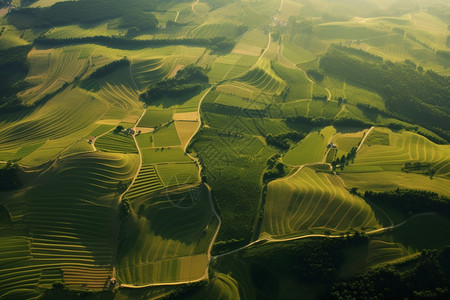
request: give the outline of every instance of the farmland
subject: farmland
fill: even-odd
[[[327,231],[344,232],[352,228],[363,228],[367,230],[379,228],[378,224],[369,205],[365,203],[363,199],[350,195],[341,183],[336,178],[325,173],[317,173],[309,168],[304,168],[290,178],[274,181],[268,185],[265,213],[262,229],[262,234],[268,234],[275,237],[289,235],[293,233]],[[279,199],[285,200],[281,203]]]
[[[450,38],[447,1],[368,1],[246,0],[148,0],[0,1],[0,299],[76,299],[89,297],[107,299],[299,299],[332,299],[342,297],[383,298],[389,289],[394,298],[412,298],[427,295],[446,299],[449,275],[442,262],[448,260],[450,162],[448,104]],[[373,279],[386,273],[399,288],[392,290],[389,282]],[[374,288],[367,280],[379,282]],[[369,288],[359,291],[364,282]]]

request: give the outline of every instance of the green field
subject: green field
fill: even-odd
[[[198,171],[197,166],[193,163],[174,163],[170,164],[162,164],[156,165],[156,168],[163,184],[167,187],[188,184],[193,183],[198,181]]]
[[[326,147],[330,138],[335,134],[336,130],[332,127],[327,127],[319,131],[310,133],[307,137],[287,152],[283,157],[283,162],[293,165],[302,165],[308,163],[313,163],[322,162],[323,159],[326,152]]]
[[[177,132],[176,128],[174,123],[171,123],[164,126],[153,132],[153,137],[155,146],[157,147],[176,146],[180,145],[180,141]]]
[[[23,238],[11,238],[4,236],[0,247],[7,259],[1,261],[2,266],[0,276],[2,296],[17,289],[27,289],[31,291],[37,286],[47,287],[63,276],[66,285],[72,288],[80,288],[87,283],[87,288],[94,290],[101,290],[107,277],[111,275],[112,251],[111,231],[117,202],[116,186],[119,180],[129,180],[136,170],[137,155],[109,154],[99,152],[79,155],[58,161],[51,169],[42,171],[50,176],[44,178],[36,176],[37,184],[29,191],[19,190],[6,199],[2,199],[1,203],[8,209],[15,225],[5,231],[13,233],[16,227]]]
[[[267,235],[274,237],[278,237],[295,234],[307,234],[311,232],[323,232],[327,230],[338,232],[345,232],[351,228],[376,229],[379,225],[370,207],[364,200],[349,193],[336,176],[325,173],[316,172],[309,168],[304,168],[291,177],[270,182],[268,186],[261,236]]]
[[[111,132],[96,140],[95,145],[100,151],[110,152],[125,153],[137,153],[136,146],[132,136],[128,136],[123,133],[114,134],[116,133]]]
[[[438,145],[432,142],[420,135],[406,131],[402,131],[395,133],[388,129],[379,128],[375,128],[367,138],[363,146],[355,159],[355,163],[346,168],[345,172],[365,172],[388,171],[400,171],[402,166],[407,162],[414,162],[429,163],[431,168],[436,171],[434,175],[436,177],[448,178],[450,163],[450,153],[448,145]]]
[[[160,126],[172,120],[173,111],[171,110],[147,110],[146,114],[144,116],[141,120],[139,124],[140,127],[151,127]]]
[[[158,197],[151,198],[145,197],[139,197],[132,201],[133,208],[137,215],[136,223],[128,229],[133,231],[133,235],[125,237],[120,250],[117,276],[121,282],[138,286],[150,283],[164,283],[198,279],[203,277],[207,269],[207,250],[216,226],[216,222],[211,213],[211,208],[205,188],[198,186],[191,189],[165,193]]]
[[[112,299],[278,299],[365,298],[355,291],[364,286],[364,297],[407,299],[426,296],[446,298],[449,272],[432,264],[449,253],[436,251],[450,245],[450,225],[448,215],[450,160],[447,90],[450,67],[449,1],[326,0],[316,1],[282,0],[119,0],[115,1],[15,0],[0,9],[0,226],[0,299],[68,299],[80,297]],[[373,200],[366,191],[380,192],[411,189],[437,193],[429,207],[420,202],[409,211],[390,202]],[[396,285],[395,295],[388,295],[384,280],[368,283],[379,274],[396,274],[387,281]],[[118,125],[136,130],[135,136],[112,132]],[[55,282],[65,283],[65,290],[52,289]],[[354,153],[344,163],[337,163],[337,159]],[[120,285],[109,286],[111,277],[116,277]],[[387,265],[380,273],[376,268]],[[407,279],[409,286],[399,284]]]

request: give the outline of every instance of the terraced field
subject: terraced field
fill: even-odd
[[[108,152],[123,153],[138,153],[136,146],[132,136],[128,136],[123,133],[116,134],[110,131],[109,133],[99,138],[95,143],[96,148],[102,151]]]
[[[260,64],[255,68],[251,70],[240,78],[239,79],[239,83],[243,83],[252,86],[258,90],[263,91],[270,94],[279,94],[284,88],[286,84],[285,83],[271,68],[269,62],[266,60],[262,60]]]
[[[167,62],[164,58],[155,58],[144,60],[135,60],[132,65],[131,70],[135,81],[138,87],[142,90],[154,83],[161,80],[169,74],[171,70],[171,64]]]
[[[22,230],[21,237],[13,238],[1,237],[0,249],[5,258],[0,261],[1,296],[9,295],[29,289],[31,293],[35,286],[48,287],[56,280],[63,280],[70,288],[101,290],[112,270],[113,240],[117,202],[116,186],[119,180],[128,181],[137,169],[137,155],[108,154],[96,152],[74,156],[57,162],[37,177],[33,188],[20,190],[1,202],[11,213],[14,226],[7,229],[6,233],[10,230]]]
[[[212,213],[206,188],[199,186],[165,193],[158,197],[151,198],[143,196],[132,201],[133,209],[139,214],[134,231],[135,238],[127,239],[123,242],[126,246],[122,249],[116,275],[122,283],[140,286],[152,283],[159,283],[176,282],[188,280],[196,280],[206,275],[208,260],[207,255],[208,247],[217,225]]]
[[[154,165],[143,165],[140,170],[138,176],[133,184],[131,188],[125,195],[125,197],[131,200],[138,197],[151,194],[152,193],[165,187],[164,186],[156,169]]]
[[[107,106],[101,102],[91,98],[89,94],[82,89],[78,88],[65,90],[50,100],[43,106],[32,113],[13,122],[5,124],[0,130],[0,152],[17,157],[26,157],[20,153],[15,155],[22,147],[27,147],[27,151],[22,150],[23,154],[28,154],[30,149],[40,144],[45,143],[39,150],[42,157],[39,161],[44,162],[52,157],[78,139],[85,136],[97,126],[93,123],[101,118],[107,110]],[[47,151],[51,149],[51,153]]]
[[[380,227],[370,206],[362,199],[349,193],[337,177],[328,173],[317,172],[307,167],[302,169],[292,176],[286,178],[273,181],[268,184],[267,195],[261,233],[261,237],[268,235],[272,237],[278,237],[318,232],[322,233],[326,230],[337,232],[345,232],[352,228],[360,228],[365,230],[374,229]]]
[[[82,48],[74,46],[76,47],[65,47],[55,50],[51,49],[45,50],[40,50],[34,49],[29,53],[30,71],[26,79],[29,82],[34,85],[33,87],[20,93],[19,95],[26,103],[30,104],[47,94],[55,91],[66,83],[71,83],[75,77],[79,76],[86,72],[89,65],[88,57],[84,57],[82,54]]]
[[[205,23],[190,32],[190,36],[197,38],[203,38],[224,37],[233,37],[237,36],[240,32],[239,31],[239,24],[231,22],[224,22],[222,23]]]
[[[389,171],[400,171],[402,166],[407,162],[413,163],[414,162],[429,163],[431,168],[436,171],[434,176],[438,177],[449,178],[450,172],[450,147],[447,145],[437,145],[420,135],[405,131],[395,133],[388,129],[379,128],[375,128],[370,134],[355,159],[355,163],[346,168],[345,172],[366,172]]]
[[[231,276],[220,273],[217,273],[214,281],[208,289],[199,293],[195,294],[191,299],[218,299],[225,300],[240,299],[239,286],[238,282]]]
[[[126,30],[112,29],[108,27],[110,27],[108,23],[101,23],[96,25],[89,28],[83,27],[78,26],[80,25],[72,25],[57,27],[51,29],[44,35],[48,38],[58,39],[69,38],[77,38],[97,36],[110,36],[114,35],[123,34]]]

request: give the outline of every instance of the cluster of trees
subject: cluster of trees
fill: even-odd
[[[414,172],[426,174],[432,176],[435,174],[436,170],[431,168],[431,167],[430,163],[426,163],[416,162],[412,163],[407,161],[401,169],[404,172]]]
[[[10,5],[10,3],[13,1],[11,0],[0,0],[0,8],[5,6]]]
[[[11,11],[7,16],[8,22],[20,29],[24,29],[40,27],[46,27],[59,26],[77,23],[83,24],[104,21],[108,19],[129,15],[139,17],[142,11],[151,11],[155,9],[158,1],[154,0],[98,0],[94,1],[90,0],[81,0],[77,1],[70,1],[58,2],[51,6],[40,8],[22,8]],[[138,18],[137,21],[143,21],[143,23],[148,25],[147,21]],[[142,23],[137,22],[138,26]]]
[[[286,118],[288,122],[313,126],[324,126],[335,125],[339,126],[362,127],[369,127],[372,125],[362,120],[349,118],[345,117],[333,119],[331,119],[319,116],[320,117],[313,117],[297,116],[295,117]]]
[[[191,283],[185,284],[180,287],[178,287],[174,290],[162,297],[161,300],[179,300],[188,298],[193,295],[198,291],[208,285],[208,281],[204,280],[204,281],[193,282]]]
[[[393,191],[383,192],[366,191],[363,196],[375,202],[375,203],[380,202],[398,209],[407,214],[423,213],[424,212],[435,211],[440,213],[447,217],[450,217],[450,199],[433,192],[408,189],[397,189]]]
[[[403,117],[403,120],[418,124],[438,133],[448,140],[450,136],[450,122],[448,122],[448,116],[450,112],[450,77],[445,77],[431,71],[423,72],[416,71],[408,64],[403,62],[397,63],[369,60],[350,55],[340,47],[333,46],[320,60],[320,67],[326,72],[371,89],[383,96],[387,109],[396,114]]]
[[[209,81],[209,79],[204,68],[194,65],[188,65],[183,69],[178,71],[175,77],[163,80],[154,85],[140,96],[141,100],[147,103],[166,97],[179,97],[187,95],[193,95],[199,93]]]
[[[92,73],[90,74],[89,79],[98,79],[104,77],[114,71],[120,68],[125,67],[129,67],[130,65],[130,61],[126,58],[122,58],[124,59],[117,60],[103,66],[99,68]]]
[[[267,162],[267,168],[263,175],[263,182],[267,182],[274,179],[282,177],[286,175],[286,166],[281,162],[277,160],[280,158],[280,154],[276,154],[270,158]]]
[[[354,278],[338,282],[333,285],[330,293],[327,298],[336,299],[383,299],[387,298],[392,299],[450,299],[450,246],[441,250],[425,250],[418,256],[406,262],[394,265],[388,265],[370,270]]]
[[[324,78],[324,73],[320,70],[314,69],[310,69],[306,72],[308,76],[312,77],[315,81],[320,82],[322,82]]]
[[[327,238],[323,239],[301,240],[283,243],[269,244],[257,247],[249,248],[243,252],[242,257],[253,260],[257,259],[271,270],[278,271],[283,274],[291,275],[295,279],[304,283],[323,283],[328,284],[336,279],[339,270],[344,260],[344,249],[349,246],[357,246],[369,243],[367,235],[356,231],[354,235],[341,238]]]
[[[272,134],[270,133],[265,136],[265,141],[266,139],[267,144],[277,147],[283,150],[286,150],[290,148],[293,143],[297,143],[305,137],[305,134],[297,131],[288,131],[290,132],[286,132],[277,134]]]
[[[339,166],[342,172],[343,170],[345,165],[349,166],[347,165],[351,162],[350,161],[353,163],[356,156],[357,147],[353,147],[347,155],[348,156],[342,155],[341,159],[339,157],[331,163],[333,171],[335,170],[337,166]]]
[[[209,6],[211,10],[212,11],[217,9],[229,3],[236,1],[237,0],[205,0],[205,1]]]
[[[66,45],[71,44],[97,44],[120,49],[124,49],[144,47],[153,47],[173,45],[179,45],[196,46],[213,48],[214,46],[227,39],[226,37],[202,38],[191,38],[169,39],[151,39],[147,40],[133,39],[125,37],[111,36],[94,36],[92,37],[71,38],[59,39],[52,39],[44,37],[40,37],[34,40],[35,44],[50,46]]]
[[[227,115],[231,115],[252,118],[254,117],[259,118],[267,116],[267,109],[254,109],[228,105],[217,103],[212,103],[208,102],[202,104],[202,111],[220,114]]]
[[[28,85],[24,82],[24,78],[27,76],[29,69],[29,65],[27,61],[27,56],[32,47],[30,44],[25,46],[20,46],[4,49],[0,49],[0,110],[10,110],[22,105],[20,100],[14,95]]]
[[[1,168],[0,171],[0,191],[7,191],[17,189],[19,188],[23,185],[19,176],[19,166],[11,162],[8,162],[5,167]]]
[[[224,54],[229,52],[233,49],[236,44],[236,40],[233,39],[229,37],[226,38],[214,44],[210,47],[213,53],[215,53]]]
[[[379,56],[372,54],[361,49],[354,48],[350,47],[346,47],[341,45],[333,44],[332,47],[348,54],[356,56],[365,60],[369,60],[375,62],[383,62],[383,58]]]

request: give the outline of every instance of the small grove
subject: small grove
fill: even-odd
[[[94,1],[88,0],[80,0],[78,1],[72,1],[58,2],[51,6],[40,8],[22,8],[13,10],[7,14],[7,18],[8,22],[20,29],[24,29],[44,27],[49,27],[65,25],[76,23],[81,24],[98,22],[123,16],[123,26],[134,26],[143,29],[154,29],[158,24],[156,17],[152,14],[145,14],[145,19],[143,11],[147,12],[156,10],[157,1],[153,0],[98,0]]]
[[[376,203],[380,202],[381,203],[397,208],[405,214],[414,214],[432,211],[438,212],[447,217],[450,217],[450,199],[433,192],[407,189],[397,189],[393,191],[381,192],[367,191],[364,193],[364,197]]]
[[[189,65],[177,72],[177,74],[172,78],[163,80],[150,87],[149,89],[140,96],[141,100],[148,104],[156,100],[158,100],[164,97],[178,97],[189,94],[198,94],[209,81],[209,79],[204,68],[194,65]]]

